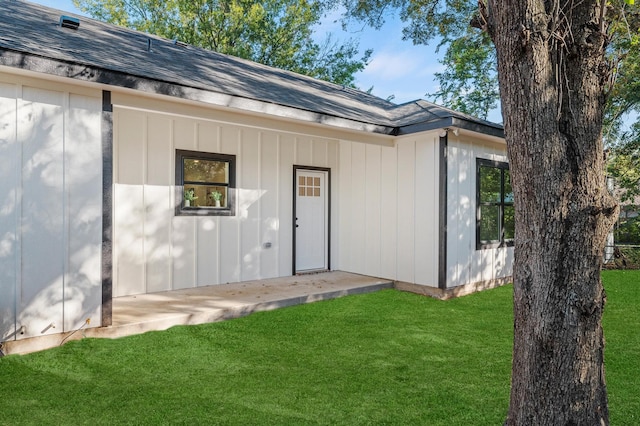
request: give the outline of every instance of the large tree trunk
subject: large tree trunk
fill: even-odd
[[[606,190],[601,131],[609,72],[604,56],[606,30],[599,2],[594,0],[490,0],[483,14],[486,26],[496,46],[503,116],[516,209],[516,232],[514,278],[514,342],[510,406],[506,425],[608,425],[609,419],[604,370],[604,340],[601,321],[605,300],[600,274],[606,236],[612,226],[617,206]]]

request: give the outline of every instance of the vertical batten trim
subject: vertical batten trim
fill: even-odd
[[[326,209],[327,221],[327,257],[326,261],[327,265],[327,270],[331,271],[331,246],[332,240],[331,236],[332,224],[331,214],[332,210],[332,191],[331,168],[327,167],[327,190],[326,188],[327,196],[326,195],[327,203]]]
[[[410,281],[414,283],[417,281],[418,271],[418,238],[416,238],[416,234],[418,226],[418,191],[421,189],[418,180],[418,171],[422,166],[418,157],[418,144],[419,142],[416,138],[413,142],[413,216],[413,221],[412,226],[413,232],[411,233],[413,248],[413,276]]]
[[[170,206],[171,211],[175,211],[176,205],[179,201],[175,198],[176,190],[175,184],[176,180],[175,172],[176,156],[175,129],[175,119],[171,118],[169,126],[170,126],[169,132],[170,158],[171,159],[170,163],[169,178],[170,176],[169,184],[171,189],[169,194]],[[174,215],[172,215],[169,224],[169,241],[168,254],[170,263],[169,274],[169,281],[168,285],[170,290],[174,290],[175,274],[174,243],[173,245],[175,231],[174,226]]]
[[[378,146],[380,160],[379,164],[378,173],[380,178],[380,182],[378,186],[379,223],[379,228],[381,231],[378,237],[379,254],[378,263],[379,267],[378,271],[381,277],[383,273],[383,259],[384,255],[383,251],[384,243],[383,237],[384,233],[384,227],[383,218],[384,214],[383,209],[383,203],[384,197],[382,181],[383,181],[383,167],[384,169],[383,160],[383,148]]]
[[[15,113],[13,124],[14,125],[13,136],[14,155],[17,161],[14,162],[14,176],[17,188],[13,195],[13,199],[16,213],[15,215],[14,230],[15,245],[14,256],[14,271],[13,316],[14,323],[13,336],[11,340],[17,340],[18,320],[19,295],[22,291],[22,231],[21,233],[23,209],[22,202],[23,179],[22,170],[24,152],[22,143],[20,143],[20,130],[18,125],[19,121],[20,107],[22,103],[23,93],[21,84],[16,84],[14,93],[15,97],[14,109]]]
[[[216,261],[217,275],[216,284],[221,284],[222,276],[221,253],[221,221],[222,221],[220,216],[215,216],[216,230]],[[218,124],[216,127],[216,152],[221,153],[222,151],[222,127]],[[237,183],[236,188],[237,190]]]
[[[298,164],[297,152],[298,144],[298,136],[293,136],[293,160],[294,168],[293,166],[292,204],[292,219],[291,223],[292,229],[292,275],[295,276],[296,274],[296,232],[295,228],[296,222],[296,180],[296,175],[295,173],[296,169],[295,164]]]
[[[280,133],[276,133],[276,144],[275,148],[276,152],[276,211],[275,217],[281,218],[280,211],[281,211],[280,207],[282,192],[280,187],[281,183],[281,135]],[[280,245],[280,239],[281,227],[279,222],[278,228],[278,232],[274,233],[275,245],[277,249],[276,274],[278,277],[281,276],[280,271],[280,263],[282,255],[282,249]]]
[[[149,260],[147,256],[147,246],[146,241],[147,237],[146,232],[147,227],[146,188],[148,181],[148,164],[149,160],[148,155],[149,150],[148,146],[149,140],[149,114],[145,114],[144,117],[142,151],[142,209],[142,256],[143,262],[142,267],[144,294],[149,293],[148,282],[148,276]]]
[[[113,281],[113,258],[112,254],[113,242],[112,226],[113,220],[113,135],[113,107],[111,101],[111,91],[103,91],[102,96],[102,116],[101,120],[102,152],[103,173],[102,178],[103,205],[102,218],[102,296],[101,319],[101,326],[105,327],[112,325]]]
[[[195,288],[199,287],[199,268],[200,264],[198,255],[200,248],[200,233],[199,231],[201,223],[200,218],[196,217],[193,220],[193,246],[194,250],[193,263],[193,280],[192,287]],[[193,122],[193,132],[194,138],[193,143],[195,147],[195,151],[202,152],[200,141],[200,126],[198,121]]]
[[[260,257],[257,263],[258,269],[258,279],[264,279],[262,269],[262,263],[264,255],[262,236],[263,234],[262,230],[264,225],[262,216],[263,204],[263,196],[261,195],[258,199],[257,207],[258,213],[258,234],[257,236],[259,244],[259,249]],[[257,164],[258,188],[262,189],[262,159],[263,155],[262,151],[263,139],[263,132],[258,130],[257,151],[258,155]]]
[[[63,332],[67,331],[66,326],[66,292],[70,270],[71,236],[71,220],[70,216],[71,192],[70,184],[67,178],[67,174],[70,166],[67,160],[69,135],[70,135],[69,124],[71,113],[71,92],[63,92],[63,130],[62,153],[62,159],[63,201],[62,205],[63,223],[63,254],[62,295],[62,322],[61,326]]]
[[[24,275],[23,254],[24,232],[26,228],[24,225],[24,216],[25,212],[24,205],[24,174],[23,170],[25,162],[25,157],[24,146],[26,138],[24,134],[25,130],[20,124],[20,115],[23,111],[25,107],[25,89],[23,85],[19,83],[17,97],[20,99],[17,105],[16,124],[16,141],[19,146],[20,156],[19,171],[19,186],[20,190],[18,196],[18,206],[19,210],[18,217],[18,247],[16,248],[18,255],[18,274],[17,281],[20,292],[16,291],[16,332],[19,327],[18,321],[19,308],[24,297]]]
[[[447,289],[447,227],[448,205],[448,132],[439,138],[439,229],[439,238],[438,275],[438,287],[441,289]]]
[[[238,212],[237,207],[242,205],[243,199],[241,188],[244,183],[243,176],[243,163],[244,159],[242,156],[243,141],[245,137],[245,131],[244,133],[241,127],[237,131],[236,147],[237,157],[235,174],[236,176],[236,189],[237,193],[236,202],[236,215],[243,213]],[[243,242],[242,237],[243,225],[243,221],[239,220],[236,220],[237,225],[236,229],[237,253],[237,264],[240,266],[237,277],[237,281],[243,281],[243,273],[244,269],[242,264],[244,256],[243,255]]]

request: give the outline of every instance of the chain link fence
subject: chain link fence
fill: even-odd
[[[605,261],[604,268],[609,269],[640,269],[640,245],[628,245],[618,244],[616,245],[608,245],[605,249]]]

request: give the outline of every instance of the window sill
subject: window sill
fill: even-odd
[[[496,242],[480,243],[476,245],[476,250],[494,249],[499,248],[507,248],[515,246],[513,240],[510,241],[502,242]]]
[[[228,207],[192,207],[178,206],[175,212],[175,216],[234,216],[235,212],[232,208]]]

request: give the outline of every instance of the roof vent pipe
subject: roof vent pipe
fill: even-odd
[[[147,51],[153,53],[152,39],[150,38],[148,38],[147,47]]]
[[[64,15],[63,14],[60,18],[60,26],[64,28],[68,28],[70,29],[77,30],[80,25],[80,20],[77,18],[72,17]]]

